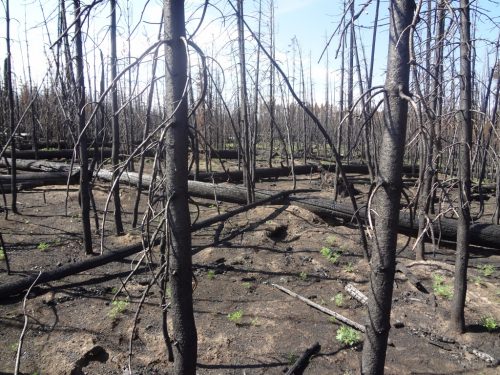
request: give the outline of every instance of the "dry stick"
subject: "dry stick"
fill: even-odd
[[[346,292],[363,305],[366,305],[368,301],[368,297],[364,294],[352,284],[348,283],[345,287]]]
[[[42,271],[40,271],[37,278],[35,280],[29,288],[25,295],[23,302],[24,325],[19,339],[17,351],[15,363],[14,375],[18,375],[19,371],[20,362],[20,358],[22,346],[24,335],[25,335],[28,323],[28,316],[26,312],[26,306],[27,298],[30,293],[31,289],[35,286],[37,282],[39,277],[42,275]]]
[[[293,365],[286,373],[285,375],[288,375],[301,374],[308,362],[310,358],[321,350],[321,346],[317,341],[316,343],[306,350],[297,360]]]
[[[352,327],[361,332],[365,333],[365,328],[364,326],[349,319],[341,315],[302,296],[296,293],[277,284],[272,283],[271,285],[293,297],[297,298],[302,301],[311,306],[325,313],[334,317],[338,320]]]

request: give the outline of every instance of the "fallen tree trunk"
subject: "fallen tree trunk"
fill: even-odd
[[[238,159],[238,150],[211,150],[210,152],[212,156],[219,157],[217,158],[224,159]],[[202,154],[206,153],[202,150],[200,150],[200,153]]]
[[[68,176],[67,172],[37,172],[33,173],[27,173],[19,174],[16,176],[17,188],[20,190],[47,185],[66,185],[68,181]],[[0,175],[0,185],[4,193],[10,193],[10,187],[11,175]],[[78,171],[72,173],[70,180],[71,184],[78,182],[79,176]]]
[[[319,198],[315,198],[309,194],[289,196],[286,201],[316,214],[324,219],[342,219],[348,221],[353,219],[353,211],[351,206]],[[188,181],[189,195],[200,198],[212,199],[216,196],[218,200],[234,203],[242,204],[246,203],[246,193],[243,188],[229,184],[217,185],[196,181]],[[500,225],[477,223],[470,226],[470,244],[500,250]],[[456,241],[456,219],[442,218],[440,220],[432,223],[433,229],[436,236],[440,235],[441,239],[452,242]],[[402,233],[412,236],[418,235],[418,222],[405,211],[400,211],[398,230]],[[137,174],[125,172],[119,181],[133,185],[137,185]],[[259,190],[255,192],[255,199],[260,200],[265,199],[276,192]],[[101,170],[96,175],[104,179],[110,180],[111,171]],[[151,177],[146,175],[142,178],[144,186],[148,187],[151,181]],[[361,219],[367,221],[366,208],[360,208]]]
[[[324,218],[335,219],[352,220],[353,211],[351,206],[307,195],[308,196],[293,196],[288,198],[289,203],[302,207]],[[215,185],[198,181],[188,181],[190,195],[201,198],[212,199],[216,196],[218,200],[234,203],[246,204],[246,191],[240,187],[232,185]],[[500,226],[492,224],[476,223],[470,226],[470,245],[500,249]],[[455,242],[456,238],[456,219],[441,218],[441,220],[432,223],[433,230],[436,236],[440,235],[443,240]],[[69,164],[41,161],[25,161],[19,160],[21,167],[25,166],[34,169],[60,171],[69,170]],[[418,224],[415,219],[411,217],[409,213],[402,211],[399,218],[399,232],[415,237],[418,232]],[[138,179],[137,173],[129,172],[124,172],[120,178],[120,182],[136,186]],[[110,182],[113,175],[111,171],[100,169],[95,176]],[[256,200],[267,199],[274,191],[256,191]],[[150,186],[152,176],[144,174],[142,183],[145,189]],[[360,213],[362,219],[366,221],[366,210],[361,208]],[[79,170],[76,165],[74,171]],[[280,168],[265,168],[269,169],[282,169]]]
[[[16,161],[16,167],[18,170],[33,171],[59,172],[68,172],[70,169],[70,164],[60,162],[56,162],[45,160],[20,159]],[[0,161],[0,167],[8,168],[11,163],[11,159],[6,157],[6,161],[3,157]],[[79,166],[74,164],[73,171],[79,171]]]
[[[67,159],[71,159],[74,153],[74,149],[64,149],[60,150],[38,150],[38,159],[60,159],[58,158]],[[16,159],[35,159],[35,152],[31,150],[17,150],[16,153]],[[111,155],[111,149],[103,149],[99,151],[99,155],[105,158],[109,158]],[[89,149],[88,152],[89,157],[93,157],[94,153],[94,149]],[[4,154],[7,158],[11,156],[11,150],[6,150]]]
[[[198,181],[212,182],[212,180],[215,182],[241,182],[243,179],[243,171],[229,171],[227,172],[199,173],[198,177]],[[335,172],[335,164],[311,164],[309,165],[298,165],[294,167],[294,175],[303,175],[322,172]],[[282,167],[278,168],[256,168],[255,173],[256,179],[274,178],[291,176],[292,172],[291,167]],[[350,164],[342,166],[346,173],[361,174],[368,174],[368,166],[361,164]],[[404,166],[404,173],[408,175],[413,175],[410,166]],[[191,174],[190,179],[194,178]]]

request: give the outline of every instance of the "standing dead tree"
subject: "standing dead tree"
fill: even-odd
[[[84,249],[87,254],[92,254],[92,241],[90,219],[90,182],[88,156],[88,145],[86,133],[85,96],[85,83],[83,57],[83,50],[82,35],[80,15],[80,0],[74,0],[75,20],[74,19],[75,34],[76,52],[75,57],[77,74],[76,81],[76,94],[78,105],[79,143],[80,173],[80,198],[83,233]]]
[[[471,111],[472,95],[471,44],[470,25],[470,0],[460,0],[460,109],[457,114],[461,130],[460,134],[459,155],[460,160],[459,167],[459,199],[457,233],[457,246],[455,264],[454,288],[452,314],[450,323],[453,330],[459,333],[464,332],[465,328],[464,308],[467,289],[467,272],[469,252],[470,222],[471,169],[472,123]]]
[[[371,199],[373,203],[370,210],[376,216],[371,258],[370,289],[368,304],[368,319],[362,357],[362,374],[383,374],[388,336],[390,328],[390,318],[394,278],[396,262],[397,226],[399,215],[402,186],[402,171],[405,143],[408,107],[407,101],[410,69],[410,32],[415,6],[414,1],[396,0],[390,3],[389,49],[385,87],[384,127],[379,155],[379,164],[375,187]]]
[[[14,96],[12,84],[12,72],[11,49],[10,26],[10,1],[6,0],[5,8],[6,18],[6,46],[7,50],[6,69],[5,75],[8,100],[8,108],[11,138],[11,167],[10,165],[11,173],[11,208],[12,212],[17,213],[17,188],[16,177],[17,173],[16,168],[16,149],[15,134],[16,130],[15,115]]]
[[[164,21],[166,77],[165,93],[166,97],[166,110],[171,118],[171,124],[166,131],[165,146],[166,150],[165,181],[164,186],[167,198],[165,215],[168,223],[166,244],[170,254],[167,265],[172,294],[171,311],[173,325],[174,351],[174,370],[176,374],[194,375],[196,371],[197,345],[197,336],[193,312],[192,286],[191,282],[192,276],[190,218],[188,200],[188,143],[187,70],[187,44],[185,30],[184,2],[175,0],[164,0]]]
[[[124,233],[121,215],[120,189],[118,175],[120,144],[120,136],[118,114],[118,100],[117,85],[115,81],[117,74],[117,58],[116,35],[116,31],[117,27],[116,22],[116,0],[111,0],[110,4],[111,8],[111,24],[110,28],[111,46],[111,79],[113,82],[112,95],[112,166],[115,174],[113,188],[114,216],[116,234],[120,235]]]

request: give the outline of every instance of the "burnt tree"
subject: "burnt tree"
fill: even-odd
[[[389,47],[385,88],[384,123],[381,147],[379,153],[379,165],[374,192],[372,211],[375,217],[375,232],[371,257],[370,290],[368,305],[368,321],[362,356],[362,374],[383,374],[388,335],[390,328],[390,318],[396,259],[397,233],[402,186],[402,173],[408,110],[408,102],[402,97],[408,94],[410,63],[409,59],[410,29],[415,8],[414,2],[405,0],[390,1],[390,24]]]

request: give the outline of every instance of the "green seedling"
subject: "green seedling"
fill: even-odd
[[[5,259],[5,252],[3,248],[1,246],[0,249],[0,261],[4,261]]]
[[[353,262],[350,262],[346,265],[345,270],[348,273],[353,273],[354,271],[354,267],[352,263]]]
[[[237,325],[239,325],[240,324],[243,317],[243,310],[240,309],[240,310],[235,311],[228,314],[227,317],[229,320]]]
[[[121,314],[125,312],[128,307],[129,303],[128,301],[124,300],[114,300],[112,303],[112,308],[108,315],[109,315],[110,318],[115,319]]]
[[[331,246],[335,246],[337,243],[337,239],[335,235],[329,235],[326,239],[326,243]]]
[[[43,251],[47,250],[49,248],[49,244],[45,242],[40,242],[37,247],[38,250]]]
[[[483,316],[481,319],[481,325],[489,331],[492,331],[498,328],[499,328],[499,324],[494,317],[490,316]]]
[[[333,300],[336,306],[338,307],[342,307],[344,302],[344,298],[343,294],[339,292],[333,298]]]
[[[210,280],[214,279],[216,274],[215,275],[215,271],[213,270],[208,270],[207,273],[207,278]]]
[[[251,289],[252,287],[252,283],[250,282],[243,282],[242,285],[245,289]]]
[[[361,341],[361,337],[358,331],[357,331],[353,328],[343,325],[337,331],[336,337],[337,341],[338,341],[345,345],[352,346],[359,343]]]
[[[483,281],[481,276],[476,276],[472,278],[472,281],[476,286],[480,287],[484,285]]]
[[[434,275],[433,278],[433,290],[435,294],[435,295],[440,296],[446,299],[451,299],[453,295],[452,287],[451,286],[444,283],[444,279],[443,276],[439,275]]]
[[[306,281],[308,277],[308,274],[305,272],[303,271],[299,273],[299,277],[302,281]]]
[[[14,352],[17,352],[18,344],[19,343],[13,343],[9,345],[9,349]]]
[[[255,327],[261,326],[261,324],[257,317],[256,317],[252,319],[251,318],[250,324]]]
[[[287,359],[288,365],[292,365],[297,361],[298,357],[298,356],[292,353],[288,353],[287,355]]]
[[[341,252],[339,251],[334,251],[330,248],[328,247],[323,247],[320,251],[320,253],[332,263],[337,263],[341,255]]]
[[[331,316],[328,318],[328,321],[333,324],[337,324],[337,319],[335,317]]]
[[[481,273],[484,277],[488,277],[492,276],[495,271],[495,266],[491,264],[487,264],[485,265],[481,265],[479,268],[479,269]]]

